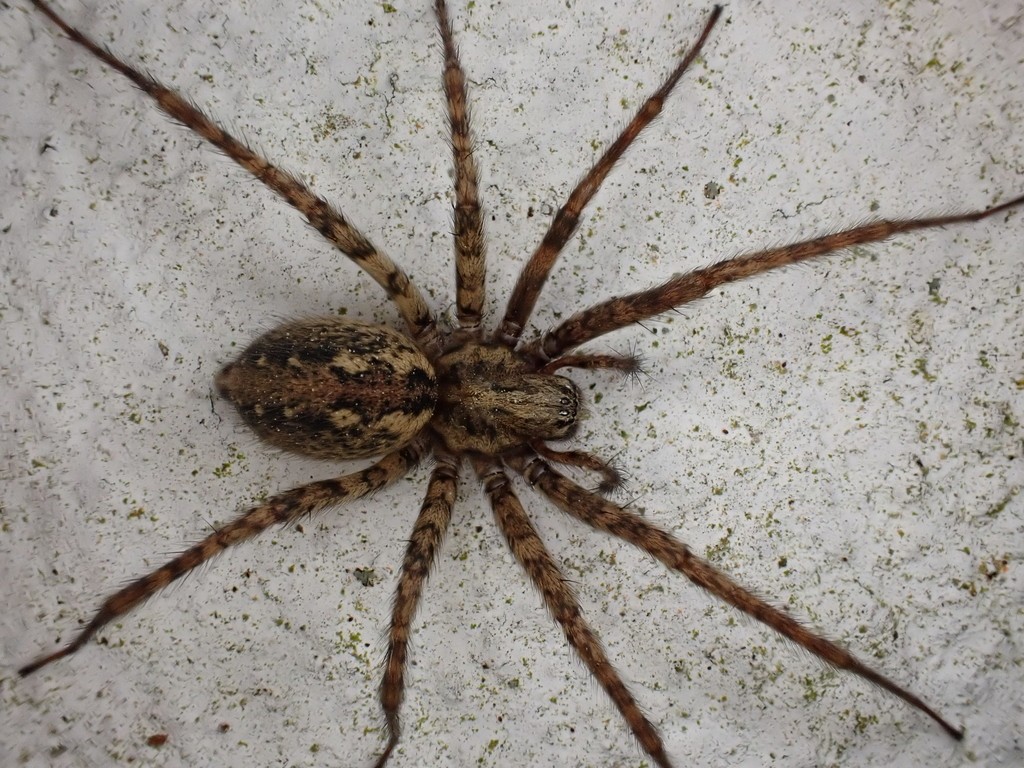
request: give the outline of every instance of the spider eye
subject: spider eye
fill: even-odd
[[[545,440],[560,440],[571,436],[576,430],[580,412],[580,400],[578,388],[571,380],[560,376],[537,376],[535,381],[536,389],[531,407],[534,412],[531,426],[533,435]]]

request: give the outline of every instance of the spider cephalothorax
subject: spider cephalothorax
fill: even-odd
[[[397,480],[428,454],[436,463],[406,551],[392,611],[380,696],[385,716],[387,743],[376,764],[382,767],[397,746],[412,618],[450,522],[461,464],[469,463],[485,489],[504,538],[573,648],[616,705],[643,750],[661,767],[672,765],[657,731],[615,669],[581,611],[579,602],[510,486],[508,472],[518,474],[563,512],[590,526],[635,545],[661,563],[834,666],[871,681],[926,714],[957,740],[963,733],[914,694],[732,580],[680,541],[634,512],[582,487],[551,466],[559,463],[601,475],[602,491],[620,484],[619,474],[605,461],[584,451],[555,449],[547,443],[574,436],[584,403],[580,389],[558,370],[576,368],[636,372],[634,356],[575,351],[600,335],[636,324],[704,296],[720,285],[907,231],[977,221],[1024,203],[1022,196],[984,211],[916,219],[885,220],[728,260],[672,278],[657,287],[615,297],[579,311],[530,342],[521,336],[557,256],[576,231],[581,213],[629,145],[655,117],[721,17],[721,7],[713,9],[698,40],[571,193],[521,273],[497,329],[484,332],[484,230],[468,115],[466,86],[445,1],[434,1],[444,53],[444,83],[455,169],[456,328],[443,329],[412,279],[331,205],[217,125],[183,97],[129,65],[62,20],[42,0],[32,2],[78,44],[151,96],[163,111],[214,145],[297,209],[318,232],[381,285],[402,315],[404,331],[332,317],[289,322],[260,337],[217,374],[216,386],[263,441],[295,453],[330,459],[384,456],[361,471],[287,490],[247,511],[158,568],[109,596],[71,643],[20,668],[24,676],[78,650],[103,627],[220,552],[269,528],[369,494]]]
[[[493,456],[506,454],[540,441],[561,440],[572,436],[576,429],[581,397],[579,390],[570,379],[538,370],[510,347],[499,343],[483,343],[472,341],[463,344],[444,354],[438,361],[440,380],[439,409],[431,424],[449,451],[475,453]]]

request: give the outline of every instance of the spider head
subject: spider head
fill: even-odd
[[[501,455],[534,443],[566,439],[575,434],[581,414],[580,391],[574,382],[563,376],[537,372],[534,365],[519,357],[509,347],[499,344],[487,344],[473,341],[458,347],[444,354],[437,362],[439,385],[438,407],[431,423],[450,451]]]

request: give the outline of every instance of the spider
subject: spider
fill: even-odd
[[[635,355],[580,351],[580,347],[604,334],[638,324],[700,298],[721,285],[908,231],[979,221],[1024,203],[1024,195],[986,210],[916,219],[885,220],[728,260],[672,278],[657,287],[613,298],[580,310],[536,338],[523,339],[524,330],[555,261],[578,227],[580,216],[616,162],[653,119],[703,47],[723,12],[713,8],[694,44],[570,194],[521,273],[496,329],[484,329],[484,231],[469,119],[467,89],[445,0],[434,3],[444,52],[443,83],[450,123],[455,172],[454,234],[456,277],[456,323],[445,328],[410,278],[333,207],[210,120],[188,101],[107,51],[66,22],[42,0],[32,3],[69,37],[151,96],[162,110],[219,149],[296,208],[313,227],[382,286],[402,317],[404,330],[336,318],[313,318],[288,322],[260,336],[218,374],[215,385],[253,431],[273,447],[315,458],[342,460],[383,456],[364,470],[285,491],[251,509],[161,566],[109,596],[70,643],[21,667],[22,677],[78,651],[109,623],[224,550],[278,524],[289,524],[386,487],[430,455],[435,463],[401,569],[391,617],[380,692],[387,741],[375,765],[384,766],[398,744],[411,628],[422,590],[442,546],[451,517],[461,466],[468,463],[486,492],[502,535],[574,650],[611,699],[642,748],[659,767],[672,764],[656,728],[640,708],[582,614],[576,595],[541,539],[511,486],[509,474],[517,475],[568,516],[632,544],[718,598],[763,623],[830,664],[872,682],[928,716],[955,740],[964,734],[919,697],[744,588],[669,533],[606,497],[623,483],[613,464],[586,451],[549,445],[575,437],[584,404],[583,392],[566,373],[571,368],[636,374],[641,366]],[[555,468],[559,465],[597,476],[598,492],[590,491]]]

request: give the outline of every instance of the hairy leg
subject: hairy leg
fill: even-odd
[[[637,293],[611,298],[575,314],[526,347],[524,353],[544,360],[557,358],[584,343],[606,333],[635,324],[704,296],[720,285],[749,278],[765,272],[823,256],[836,251],[887,239],[899,233],[963,223],[976,222],[1023,204],[1024,195],[986,210],[944,216],[901,220],[882,220],[844,231],[723,261],[673,278],[659,286]]]
[[[478,191],[478,174],[474,156],[465,74],[462,69],[445,0],[437,0],[435,8],[445,56],[443,80],[448,112],[455,173],[454,239],[456,262],[456,300],[458,321],[461,329],[475,336],[479,328],[485,297],[485,247],[482,215]]]
[[[575,467],[596,473],[602,477],[602,481],[598,487],[600,493],[606,494],[622,486],[624,479],[620,470],[612,464],[590,453],[572,450],[568,451],[560,451],[551,448],[541,441],[537,441],[530,446],[536,453],[551,462]]]
[[[425,498],[408,544],[399,581],[394,598],[388,644],[380,690],[380,698],[385,717],[387,744],[376,763],[376,768],[383,768],[400,739],[400,722],[399,711],[404,698],[405,684],[404,674],[407,662],[412,622],[419,604],[423,588],[443,543],[450,520],[456,496],[459,464],[458,459],[436,450],[437,464],[432,472]]]
[[[917,696],[863,663],[842,647],[810,631],[794,619],[740,585],[707,561],[692,553],[684,543],[636,515],[582,488],[538,458],[518,457],[509,460],[509,464],[560,509],[578,520],[630,543],[654,557],[668,567],[681,573],[692,582],[806,649],[834,667],[851,672],[879,686],[929,716],[957,741],[963,738],[963,730],[953,726]]]
[[[539,369],[540,373],[550,374],[562,368],[573,368],[590,370],[605,369],[620,371],[630,376],[635,376],[642,372],[642,362],[639,356],[635,355],[579,354],[581,355],[565,355],[546,363]]]
[[[314,193],[295,176],[277,167],[230,134],[182,96],[134,68],[69,24],[42,0],[32,0],[33,4],[70,38],[110,67],[123,75],[154,100],[159,108],[173,120],[182,124],[206,140],[266,185],[300,212],[313,227],[383,287],[400,312],[413,338],[428,348],[435,345],[437,333],[434,319],[423,296],[404,271],[376,247],[335,208]]]
[[[383,488],[406,474],[421,460],[425,447],[423,442],[416,440],[361,471],[333,479],[315,482],[278,494],[262,504],[249,510],[231,522],[219,528],[156,570],[132,582],[105,599],[91,620],[66,646],[55,652],[38,658],[17,671],[23,677],[78,650],[105,625],[126,614],[154,594],[230,547],[252,538],[273,525],[292,523],[304,516],[314,514],[332,506],[356,499]]]
[[[486,459],[474,459],[474,468],[489,497],[497,523],[513,554],[542,596],[548,610],[561,627],[568,642],[612,700],[641,746],[660,768],[672,768],[661,739],[653,724],[646,718],[632,695],[608,658],[599,639],[584,618],[576,595],[543,543],[511,488],[506,473]]]
[[[661,113],[664,103],[686,70],[699,53],[722,12],[722,6],[715,6],[697,41],[655,93],[646,100],[631,121],[579,183],[556,214],[541,243],[521,272],[508,303],[504,318],[493,336],[496,340],[514,344],[520,337],[544,284],[562,249],[577,229],[581,213],[596,193],[616,162],[620,159],[640,133]]]

